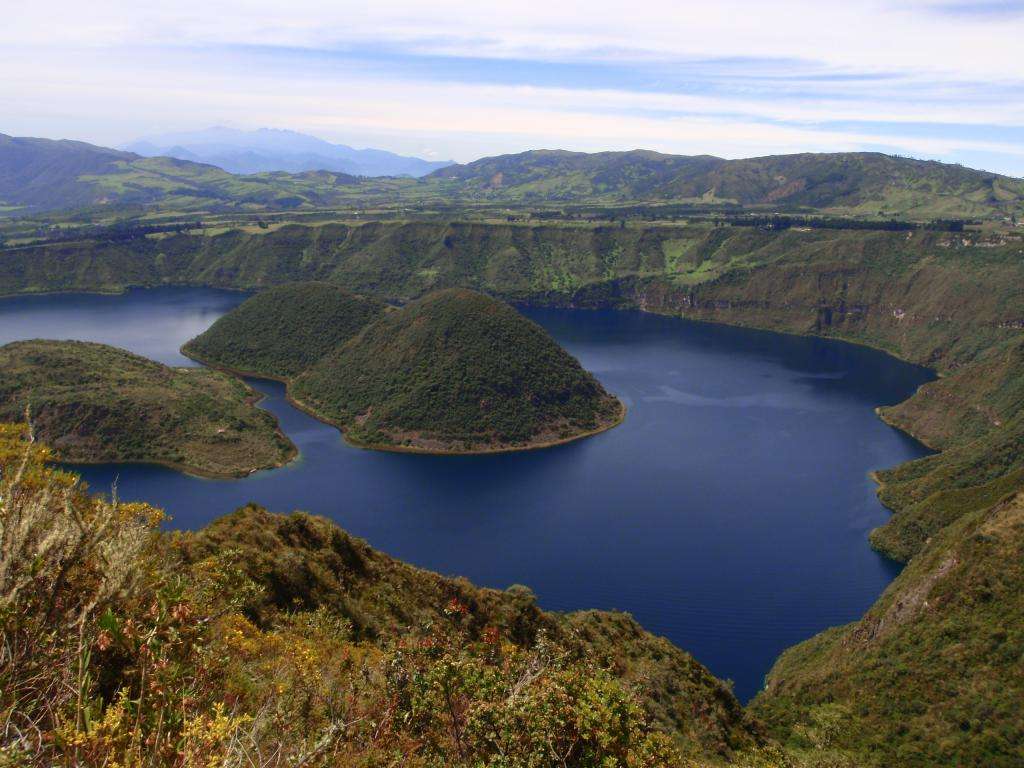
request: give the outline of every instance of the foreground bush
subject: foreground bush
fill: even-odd
[[[177,554],[177,542],[157,531],[160,513],[147,505],[118,503],[90,495],[74,475],[46,466],[47,453],[23,427],[0,426],[0,723],[0,763],[17,765],[116,766],[318,766],[668,766],[684,764],[671,739],[656,730],[633,692],[607,670],[566,653],[540,633],[528,646],[514,644],[496,627],[475,628],[466,605],[453,598],[434,621],[414,634],[359,638],[346,618],[325,608],[256,616],[244,608],[259,602],[259,590],[229,549],[188,562]]]

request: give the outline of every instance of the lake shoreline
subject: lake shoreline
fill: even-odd
[[[714,320],[693,317],[646,306],[624,306],[609,304],[605,306],[578,306],[572,303],[544,302],[501,294],[490,294],[516,307],[531,309],[570,309],[574,311],[606,311],[627,312],[632,311],[654,316],[680,319],[692,323],[750,329],[800,338],[812,338],[839,341],[885,353],[905,363],[925,369],[937,378],[942,378],[944,374],[936,368],[903,356],[897,350],[862,339],[841,334],[828,335],[809,331],[790,330],[746,321]],[[130,284],[109,288],[78,288],[51,290],[27,290],[0,294],[0,299],[12,299],[22,297],[72,295],[76,294],[108,296],[121,296],[133,290],[150,290],[162,288],[199,289],[219,290],[232,293],[253,294],[268,286],[241,287],[200,282],[161,282]],[[400,306],[402,302],[392,298],[382,299],[392,306]],[[244,374],[251,377],[278,380],[273,377]]]
[[[926,376],[920,368],[836,338],[807,341],[807,334],[751,333],[737,324],[696,321],[644,310],[581,312],[555,307],[523,307],[524,315],[543,326],[628,405],[628,416],[612,437],[567,451],[523,450],[483,453],[462,462],[433,459],[427,452],[366,450],[290,395],[282,378],[208,365],[247,380],[301,452],[293,467],[214,483],[167,463],[68,467],[99,492],[116,485],[122,499],[148,499],[167,511],[176,529],[197,530],[216,516],[256,499],[277,512],[299,509],[328,517],[402,560],[499,588],[514,583],[529,584],[553,611],[619,607],[706,662],[716,674],[737,680],[740,699],[753,697],[779,652],[821,629],[857,619],[899,571],[863,542],[867,531],[889,517],[863,478],[874,466],[890,466],[920,456],[920,447],[869,413],[878,403],[894,403],[907,398]],[[63,337],[86,333],[177,367],[209,364],[180,347],[246,294],[169,287],[166,293],[131,292],[120,299],[47,300],[10,304],[10,318],[27,317],[14,334]],[[811,564],[820,576],[807,600],[781,608],[780,620],[766,623],[761,613],[770,592],[799,589]],[[842,423],[857,431],[838,441],[836,429],[813,415],[822,396],[855,421]],[[735,556],[778,578],[750,581],[726,564]],[[817,481],[809,466],[833,456],[847,469]],[[803,544],[784,547],[764,546],[781,526]],[[844,515],[869,504],[870,524],[852,529]],[[793,470],[802,467],[795,497],[789,483],[763,483]],[[659,395],[664,384],[696,396],[676,402]],[[792,546],[812,555],[801,568],[792,569]],[[744,621],[743,642],[721,628]],[[48,318],[47,309],[73,305],[77,311]],[[806,443],[786,443],[789,424]],[[879,447],[866,456],[857,434]],[[824,496],[843,495],[835,513]],[[102,326],[79,321],[96,312]],[[666,585],[688,585],[682,593]]]

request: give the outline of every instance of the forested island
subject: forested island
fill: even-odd
[[[240,477],[256,470],[280,466],[292,459],[298,451],[279,430],[274,416],[254,406],[259,394],[236,378],[202,368],[172,368],[111,346],[84,342],[43,340],[11,343],[0,348],[0,420],[15,422],[30,419],[37,438],[51,448],[55,459],[79,463],[120,462],[159,463],[210,477]]]
[[[378,299],[354,294],[335,284],[311,281],[281,285],[259,292],[219,319],[206,331],[187,343],[181,351],[198,361],[256,376],[284,381],[299,375],[383,314],[386,305]]]
[[[621,422],[625,408],[543,330],[503,302],[466,289],[436,291],[401,308],[386,309],[381,302],[352,295],[337,287],[314,282],[280,286],[254,296],[183,347],[183,352],[211,365],[286,380],[292,400],[314,415],[339,427],[350,442],[363,447],[434,453],[477,453],[546,447],[600,432]]]

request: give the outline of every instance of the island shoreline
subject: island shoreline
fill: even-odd
[[[310,406],[292,395],[291,391],[291,381],[284,377],[239,369],[209,361],[188,349],[188,342],[179,349],[181,354],[202,365],[237,377],[262,379],[279,383],[285,386],[285,401],[307,415],[326,425],[338,430],[344,442],[354,448],[395,453],[441,456],[460,456],[489,455],[542,450],[567,444],[606,432],[622,424],[628,412],[627,405],[615,397],[620,407],[616,418],[591,430],[553,441],[544,441],[533,444],[476,450],[445,450],[425,449],[401,445],[365,443],[352,439],[342,425],[318,413]]]

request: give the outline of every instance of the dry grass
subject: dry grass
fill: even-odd
[[[371,640],[356,638],[350,621],[326,607],[268,613],[260,618],[247,616],[244,607],[259,601],[259,589],[240,567],[245,555],[228,547],[186,561],[179,555],[180,542],[156,531],[160,513],[152,507],[89,496],[73,475],[46,466],[47,452],[25,427],[0,426],[0,765],[126,768],[130,766],[276,768],[287,766],[499,766],[506,768],[613,766],[624,768],[687,766],[670,737],[656,729],[635,692],[607,669],[551,643],[543,633],[529,646],[512,643],[497,626],[476,627],[469,606],[453,598],[427,627]]]
[[[142,554],[151,538],[159,513],[143,505],[108,502],[85,495],[74,476],[44,469],[47,450],[35,444],[31,428],[0,427],[8,460],[0,477],[0,700],[0,742],[6,752],[36,752],[41,748],[44,734],[73,723],[76,728],[82,726],[88,681],[89,650],[87,639],[101,612],[133,586]]]

